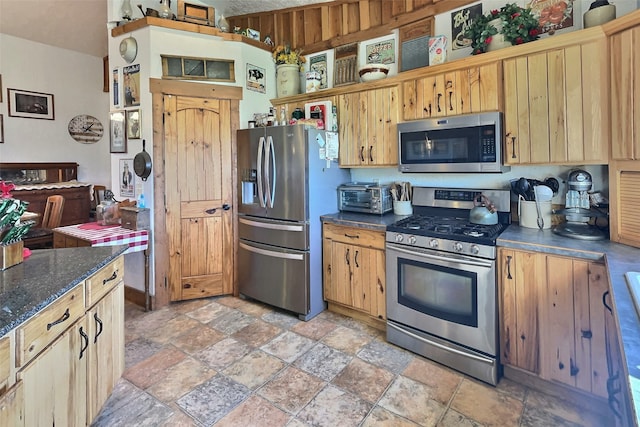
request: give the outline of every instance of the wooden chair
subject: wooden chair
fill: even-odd
[[[41,227],[32,229],[27,233],[23,239],[24,246],[30,249],[53,248],[53,228],[59,227],[61,222],[65,198],[60,195],[52,195],[47,198],[46,204],[41,223]]]
[[[93,200],[91,206],[90,217],[92,218],[92,222],[96,220],[96,211],[97,207],[104,199],[104,193],[106,189],[105,185],[93,185]]]

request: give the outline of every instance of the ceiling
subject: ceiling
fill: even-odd
[[[22,38],[99,57],[106,56],[108,52],[107,9],[107,0],[0,0],[0,32]],[[331,0],[197,0],[193,4],[205,4],[215,7],[217,15],[233,16],[251,13],[295,7]],[[142,17],[141,13],[135,5],[142,3],[148,5],[153,3],[146,0],[131,0],[134,10],[134,17]],[[112,0],[118,5],[122,0]]]

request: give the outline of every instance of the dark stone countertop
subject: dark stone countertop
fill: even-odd
[[[497,246],[539,252],[605,262],[609,275],[614,312],[622,345],[623,357],[628,372],[627,383],[633,411],[637,416],[633,421],[636,426],[640,426],[640,319],[633,302],[624,274],[629,271],[640,272],[640,249],[606,240],[594,241],[574,239],[558,235],[549,230],[541,231],[537,229],[527,228],[512,224],[497,239]],[[341,212],[334,214],[321,216],[321,221],[343,225],[380,230],[404,217],[389,213],[384,216]]]
[[[0,338],[24,322],[68,291],[116,258],[127,249],[126,245],[113,246],[34,250],[32,255],[19,264],[0,272]]]
[[[382,231],[385,231],[387,226],[409,216],[409,215],[404,216],[396,215],[391,212],[381,215],[346,212],[340,212],[338,213],[323,215],[320,218],[322,222],[340,225],[364,228]]]

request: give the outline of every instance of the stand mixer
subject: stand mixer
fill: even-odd
[[[592,186],[592,178],[590,174],[583,170],[575,170],[569,173],[567,182],[568,188],[566,199],[565,208],[554,213],[565,215],[566,222],[558,225],[553,230],[554,233],[571,238],[587,240],[601,240],[606,238],[605,233],[597,227],[589,224],[589,218],[605,216],[601,212],[595,211],[590,208],[590,200],[588,192]]]

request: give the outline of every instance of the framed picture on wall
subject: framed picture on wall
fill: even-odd
[[[3,116],[4,115],[0,114],[0,143],[4,143],[4,133],[3,120]]]
[[[16,89],[8,89],[8,107],[9,116],[14,117],[32,118],[39,119],[54,120],[54,95],[50,94],[29,91]]]
[[[261,93],[266,93],[266,73],[265,69],[251,64],[247,63],[247,68],[246,85],[247,89],[253,91]]]
[[[110,153],[127,153],[127,145],[125,123],[125,115],[124,111],[115,111],[110,113]]]
[[[135,197],[135,184],[133,172],[133,159],[120,159],[119,163],[120,191],[120,197]]]
[[[134,109],[132,110],[126,110],[126,122],[127,136],[127,140],[136,139],[141,139],[141,125],[140,127],[141,120],[141,116],[140,109]]]
[[[121,97],[120,90],[121,92],[120,73],[120,69],[115,67],[112,71],[112,103],[113,107],[121,107]]]

